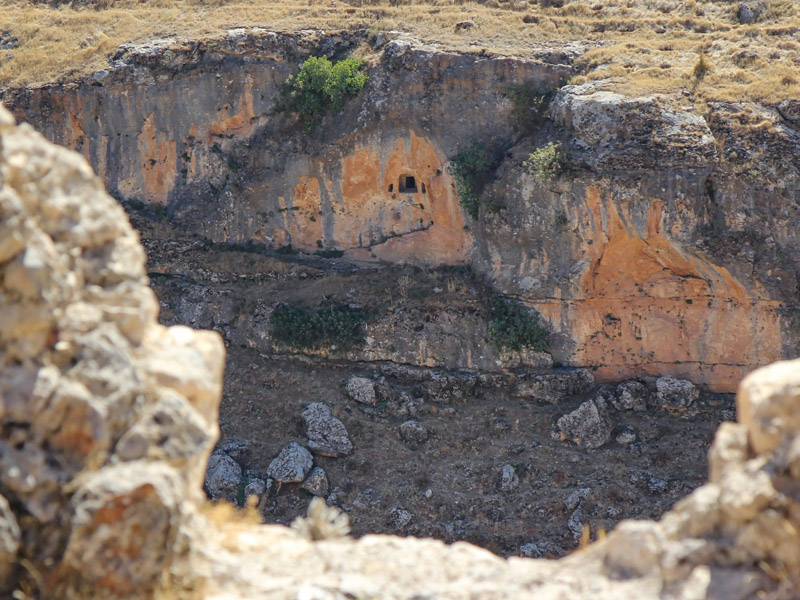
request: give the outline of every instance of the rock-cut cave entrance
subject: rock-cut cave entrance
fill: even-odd
[[[416,178],[411,175],[401,175],[399,178],[399,193],[418,193]]]

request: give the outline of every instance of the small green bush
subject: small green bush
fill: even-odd
[[[354,58],[348,58],[333,64],[325,57],[310,57],[302,65],[297,75],[288,79],[284,86],[280,103],[280,109],[297,114],[304,122],[304,130],[310,134],[328,110],[336,113],[341,109],[347,96],[354,96],[361,92],[368,80],[368,76],[360,72],[365,61]]]
[[[271,313],[271,335],[278,341],[285,343],[293,348],[303,350],[328,348],[343,351],[362,345],[366,339],[364,325],[367,319],[367,312],[340,307],[327,306],[314,311],[290,304],[280,304]]]
[[[498,294],[491,296],[491,321],[489,329],[489,339],[498,352],[504,349],[517,351],[525,347],[529,348],[535,351],[542,351],[546,349],[549,339],[549,333],[540,323],[538,313],[528,308],[517,300],[507,299]]]
[[[515,123],[521,128],[530,129],[540,124],[550,100],[550,95],[538,93],[535,88],[530,85],[515,85],[508,88],[507,95],[512,104],[512,117]]]
[[[524,161],[524,165],[528,170],[536,179],[544,181],[552,181],[564,175],[568,170],[568,165],[566,155],[563,151],[560,143],[549,142],[548,144],[537,149],[530,155],[528,160]]]
[[[491,156],[485,148],[473,142],[458,154],[451,163],[451,171],[455,178],[461,204],[473,219],[477,219],[479,215],[480,203],[480,195],[482,179],[495,168],[495,164]]]

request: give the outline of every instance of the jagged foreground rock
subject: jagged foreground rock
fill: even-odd
[[[287,527],[217,522],[199,511],[205,465],[216,435],[223,360],[223,346],[217,335],[181,327],[165,328],[156,323],[157,305],[144,275],[144,255],[124,215],[79,156],[49,144],[27,127],[15,128],[8,114],[0,111],[0,263],[3,273],[0,301],[0,374],[2,439],[0,447],[0,576],[5,587],[48,598],[180,597],[195,598],[520,598],[557,599],[740,598],[797,596],[800,567],[800,360],[773,364],[746,378],[738,397],[740,422],[721,427],[711,453],[711,482],[694,492],[659,522],[625,522],[602,541],[561,561],[502,559],[469,544],[375,536],[314,541]],[[343,532],[343,524],[334,522],[298,530]],[[335,519],[326,511],[316,510],[317,519]]]

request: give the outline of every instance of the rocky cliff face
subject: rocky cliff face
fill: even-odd
[[[165,206],[173,223],[212,241],[304,250],[340,250],[350,259],[434,265],[469,263],[503,293],[515,295],[541,311],[556,334],[552,352],[559,364],[595,367],[601,381],[654,373],[686,377],[720,391],[732,391],[746,371],[772,360],[795,355],[800,338],[798,229],[798,122],[796,102],[773,107],[715,102],[698,114],[689,97],[625,97],[602,91],[602,85],[564,86],[580,46],[542,56],[539,61],[443,52],[400,37],[366,44],[363,34],[275,34],[258,30],[235,30],[222,37],[194,42],[170,40],[118,51],[110,68],[80,82],[4,93],[14,112],[53,139],[84,154],[117,197]],[[308,137],[293,119],[275,111],[279,85],[308,55],[338,56],[368,49],[370,81],[362,94]],[[483,194],[484,207],[474,220],[461,208],[448,162],[472,140],[490,150],[499,164]],[[569,176],[543,184],[521,165],[534,148],[552,139],[562,140],[574,168]],[[554,97],[543,120],[522,119],[508,91],[519,84]]]
[[[355,542],[345,536],[341,516],[318,503],[295,529],[226,522],[198,510],[203,469],[215,437],[224,350],[217,335],[181,327],[165,328],[156,323],[157,308],[143,272],[144,255],[127,220],[81,158],[47,143],[27,127],[14,127],[9,114],[0,108],[0,265],[2,276],[0,339],[0,428],[0,586],[18,595],[51,598],[345,598],[360,597],[415,598],[432,594],[444,598],[505,597],[520,598],[795,598],[800,574],[799,439],[800,361],[776,363],[747,377],[738,394],[739,423],[720,427],[711,454],[711,482],[695,491],[660,522],[632,521],[621,525],[604,540],[562,561],[505,560],[465,543],[448,546],[436,541],[367,536]]]

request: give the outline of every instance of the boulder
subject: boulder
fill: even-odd
[[[348,381],[346,385],[346,391],[349,397],[357,402],[364,404],[373,405],[376,403],[377,399],[374,381],[365,377],[353,376]]]
[[[699,391],[695,385],[687,380],[683,380],[667,376],[659,378],[656,382],[656,399],[660,407],[666,409],[680,411],[688,408],[699,398]]]
[[[583,403],[576,409],[558,419],[557,424],[558,429],[565,438],[572,441],[582,448],[587,449],[596,449],[607,443],[610,439],[613,426],[607,415],[605,404],[596,398]]]
[[[267,469],[266,476],[282,483],[287,483],[300,482],[304,480],[312,468],[313,460],[311,453],[305,448],[296,442],[292,442],[283,448],[279,453],[271,462]]]
[[[238,438],[230,438],[219,444],[219,448],[244,468],[250,451],[250,444],[246,440]]]
[[[611,394],[610,401],[616,410],[622,411],[627,410],[632,410],[636,412],[642,412],[646,410],[649,391],[646,385],[638,381],[626,381],[617,385],[613,394]]]
[[[498,483],[498,489],[502,492],[508,492],[512,491],[518,487],[520,482],[519,477],[514,466],[510,464],[503,465]]]
[[[424,443],[428,439],[429,435],[428,431],[418,420],[409,420],[400,425],[400,435],[403,440],[409,443],[418,444]]]
[[[238,491],[242,478],[242,470],[239,464],[224,452],[216,451],[209,458],[204,487],[209,498],[215,501],[223,500],[234,503],[237,499]]]
[[[324,470],[320,467],[314,467],[303,482],[300,487],[315,496],[326,497],[329,491],[329,484],[327,476]]]
[[[413,520],[413,514],[402,505],[398,505],[390,510],[388,517],[389,524],[396,530],[402,530]]]
[[[352,452],[353,447],[344,424],[339,419],[332,415],[328,406],[322,403],[312,403],[301,414],[308,438],[307,445],[311,451],[322,456],[337,457],[348,455]]]

